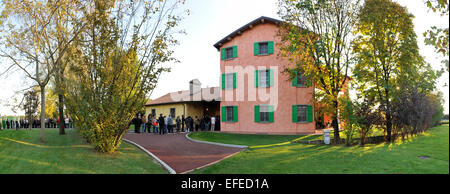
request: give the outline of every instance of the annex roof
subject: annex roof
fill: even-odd
[[[158,98],[147,103],[145,106],[159,105],[166,104],[171,104],[185,102],[195,102],[208,101],[206,102],[214,101],[221,102],[220,89],[219,87],[209,87],[207,88],[201,88],[201,90],[195,94],[191,96],[189,90],[185,90],[176,92],[172,92]],[[200,95],[200,99],[196,99],[196,95]],[[181,99],[174,99],[173,96],[176,96]],[[202,92],[199,94],[197,93]]]

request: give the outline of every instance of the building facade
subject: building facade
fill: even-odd
[[[160,113],[164,116],[170,115],[174,118],[185,116],[186,117],[190,116],[194,118],[196,117],[201,118],[205,116],[209,116],[210,117],[215,116],[215,117],[220,115],[220,92],[218,87],[205,88],[201,88],[201,83],[196,79],[189,82],[189,90],[187,90],[169,93],[154,100],[152,100],[145,105],[146,116],[151,114],[159,117]]]
[[[285,134],[307,134],[315,132],[313,104],[313,96],[314,88],[313,83],[307,80],[300,74],[292,81],[287,73],[282,72],[291,65],[288,60],[283,59],[278,55],[279,49],[275,46],[282,41],[277,35],[281,21],[266,17],[260,17],[235,31],[215,44],[216,49],[220,51],[221,93],[220,109],[221,113],[221,131],[225,132],[240,133]]]

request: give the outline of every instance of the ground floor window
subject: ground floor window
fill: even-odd
[[[274,120],[274,109],[272,105],[256,105],[255,108],[255,122],[273,122]]]
[[[170,110],[170,114],[172,118],[175,118],[176,114],[176,109],[175,108],[171,108]]]
[[[312,106],[310,105],[293,105],[292,112],[293,122],[297,122],[301,123],[312,122],[313,118]]]
[[[223,107],[222,108],[222,122],[237,122],[238,120],[238,110],[237,106],[225,106]]]

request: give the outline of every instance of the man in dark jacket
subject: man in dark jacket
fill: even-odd
[[[185,117],[186,116],[182,115],[181,124],[181,131],[184,132],[184,128],[186,121]]]
[[[138,118],[138,115],[136,115],[132,120],[130,124],[130,125],[133,124],[134,126],[134,132],[136,133],[140,133],[140,130],[139,132],[141,121],[142,123],[141,119]]]
[[[163,131],[165,127],[164,125],[165,125],[164,118],[161,113],[159,119],[158,117],[159,129],[160,129],[159,132],[160,135],[165,133],[163,132],[165,131]]]

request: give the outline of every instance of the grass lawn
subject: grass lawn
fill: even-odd
[[[287,142],[298,139],[305,140],[311,140],[316,139],[321,135],[276,135],[242,134],[220,133],[214,132],[196,132],[189,134],[189,137],[198,140],[220,143],[239,145],[255,146],[275,144],[280,143]]]
[[[167,172],[158,164],[139,149],[130,144],[123,142],[117,152],[113,154],[104,154],[96,152],[92,145],[85,143],[75,130],[66,130],[66,135],[60,136],[57,129],[46,129],[46,144],[40,144],[40,130],[21,130],[17,131],[13,130],[0,130],[0,173],[7,174],[107,174],[139,174],[143,173],[148,174],[166,174]]]
[[[399,142],[391,144],[386,144],[368,145],[364,147],[355,146],[347,147],[342,145],[336,146],[303,144],[293,143],[281,146],[277,146],[265,148],[248,149],[232,157],[226,159],[216,164],[193,172],[201,174],[232,174],[236,173],[253,174],[264,174],[268,173],[281,174],[436,174],[449,174],[449,125],[443,125],[434,128],[424,133],[405,142]],[[257,144],[254,139],[248,140],[252,144]],[[420,159],[419,156],[426,156],[430,159]]]

